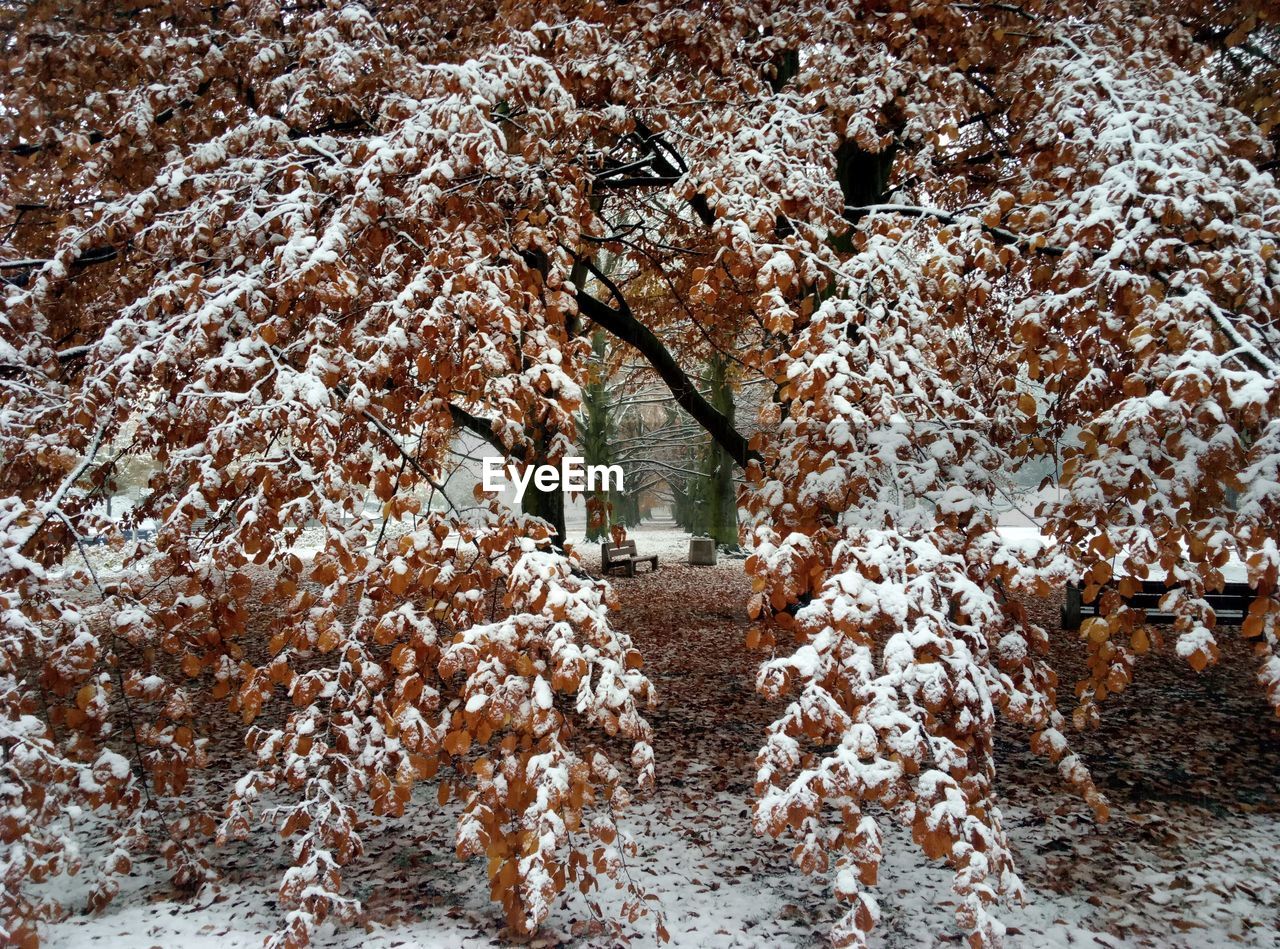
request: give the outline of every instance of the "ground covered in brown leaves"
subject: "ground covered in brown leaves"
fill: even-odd
[[[1000,792],[1030,902],[1003,912],[1014,945],[1280,945],[1280,729],[1254,682],[1254,660],[1237,637],[1223,635],[1223,661],[1199,676],[1171,655],[1147,657],[1131,690],[1106,702],[1101,728],[1072,738],[1113,805],[1113,820],[1100,827],[1082,804],[1064,792],[1053,768],[1027,751],[1025,736],[1007,728],[1000,732]],[[662,553],[659,573],[614,580],[622,606],[619,623],[631,633],[662,699],[652,717],[659,765],[658,791],[621,818],[642,851],[628,866],[634,880],[657,897],[674,944],[685,946],[820,946],[837,911],[825,880],[805,878],[789,863],[786,846],[753,835],[749,820],[755,749],[782,705],[765,701],[753,691],[759,654],[745,650],[747,585],[739,559],[700,569],[678,562],[684,535],[639,533],[640,547]],[[347,875],[370,914],[370,931],[345,929],[322,934],[321,945],[444,946],[503,944],[499,911],[488,903],[484,867],[459,864],[451,853],[455,804],[440,807],[425,787],[405,819],[370,819],[364,833],[368,853]],[[130,888],[100,917],[74,916],[49,930],[51,945],[151,946],[256,945],[279,923],[273,885],[288,864],[288,851],[278,840],[260,837],[215,854],[223,879],[193,901],[168,891],[157,868],[139,863]],[[884,916],[872,943],[889,946],[948,945],[962,939],[951,918],[948,872],[926,860],[903,832],[886,834],[886,860],[877,894]],[[601,946],[613,943],[577,892],[561,900],[544,935],[548,945]],[[1066,633],[1056,636],[1053,661],[1065,683],[1078,677],[1082,656],[1078,644]],[[240,751],[226,747],[206,779],[217,785],[235,781]],[[642,920],[632,933],[637,944],[652,944],[652,923]],[[1056,602],[1036,606],[1044,623],[1056,620]],[[68,882],[71,902],[86,882]]]

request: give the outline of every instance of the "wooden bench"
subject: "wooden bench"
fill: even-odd
[[[618,544],[601,543],[601,562],[602,572],[606,574],[615,570],[624,570],[627,577],[635,576],[637,564],[648,562],[651,566],[651,572],[658,569],[658,555],[638,556],[635,541],[626,541]]]
[[[1204,598],[1213,609],[1219,620],[1232,625],[1242,622],[1255,595],[1254,590],[1245,582],[1226,582],[1222,591],[1206,591]],[[1147,622],[1154,624],[1164,624],[1172,622],[1173,617],[1158,610],[1159,600],[1172,589],[1162,580],[1142,580],[1141,590],[1127,599],[1128,606],[1147,610]],[[1077,584],[1070,584],[1067,589],[1065,602],[1061,609],[1061,620],[1063,629],[1079,629],[1084,618],[1097,615],[1097,608],[1101,593],[1090,603],[1084,603],[1081,589]]]

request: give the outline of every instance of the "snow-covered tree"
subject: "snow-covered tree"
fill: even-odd
[[[562,495],[534,492],[519,517],[494,504],[420,513],[461,426],[525,465],[570,452],[595,328],[631,347],[748,479],[741,500],[765,660],[759,688],[794,697],[759,751],[757,827],[793,839],[800,868],[829,873],[847,910],[835,938],[858,945],[874,924],[882,821],[904,822],[926,853],[954,867],[959,919],[978,945],[1000,940],[994,905],[1021,892],[996,801],[994,719],[1013,720],[1100,816],[1107,808],[1068,743],[1044,631],[1029,621],[1021,600],[1081,574],[1102,615],[1085,630],[1090,669],[1076,723],[1087,726],[1157,640],[1121,596],[1150,572],[1173,578],[1171,646],[1198,670],[1218,656],[1213,614],[1203,598],[1234,551],[1260,594],[1242,631],[1258,643],[1262,684],[1280,707],[1278,328],[1280,209],[1267,109],[1223,60],[1275,51],[1269,4],[1101,0],[673,3],[135,2],[5,2],[7,30],[0,90],[0,275],[0,678],[3,857],[0,920],[6,942],[26,939],[55,908],[28,885],[83,863],[76,813],[99,810],[114,829],[93,903],[105,902],[140,847],[158,846],[185,884],[209,875],[207,843],[271,825],[293,842],[282,940],[299,945],[322,918],[359,919],[341,872],[360,852],[358,810],[401,813],[421,780],[463,800],[457,852],[488,858],[494,893],[516,930],[537,928],[559,890],[620,874],[613,810],[654,775],[641,660],[608,612],[609,591],[564,550]],[[119,580],[103,583],[77,539],[102,530],[101,489],[120,453],[157,460],[141,515],[162,522],[153,550],[135,545]],[[1070,429],[1059,499],[1043,512],[1051,545],[1005,541],[990,512],[1010,470],[1045,457]],[[714,352],[729,352],[774,391],[750,440],[701,392],[691,372]],[[215,713],[239,722],[250,753],[229,800],[210,800],[195,781]],[[290,548],[317,521],[325,541],[309,561]],[[273,612],[270,624],[250,625],[250,601]]]

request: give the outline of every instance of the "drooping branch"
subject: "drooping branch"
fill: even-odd
[[[1100,248],[1054,245],[1035,235],[1026,235],[1004,228],[990,225],[973,217],[955,214],[938,208],[895,204],[874,204],[860,206],[846,205],[845,212],[846,219],[857,220],[869,215],[888,214],[920,219],[931,219],[943,224],[976,227],[998,244],[1015,248],[1024,252],[1051,257],[1061,257],[1076,250],[1096,259],[1107,252]],[[1234,327],[1233,323],[1242,320],[1240,315],[1219,305],[1207,294],[1201,293],[1204,302],[1210,309],[1210,318],[1223,334],[1236,347],[1236,355],[1253,368],[1273,379],[1280,375],[1280,366],[1263,354]],[[1163,270],[1141,271],[1162,285],[1167,292],[1180,296],[1193,292],[1186,288],[1173,286],[1171,276]]]
[[[1066,255],[1068,248],[1037,241],[1035,237],[1022,234],[1003,228],[989,225],[975,218],[951,213],[942,209],[909,205],[877,203],[864,205],[846,205],[844,212],[846,218],[854,222],[868,215],[891,214],[914,218],[933,219],[943,224],[972,226],[977,227],[999,244],[1054,257]]]
[[[55,516],[61,517],[60,505],[68,493],[93,464],[102,445],[110,425],[109,421],[103,423],[98,429],[83,458],[77,467],[65,478],[49,499],[39,506],[41,518],[12,534],[10,539],[15,549],[21,552],[37,533]]]
[[[155,126],[164,126],[173,119],[179,110],[184,110],[194,105],[197,100],[206,94],[212,84],[212,80],[207,79],[198,85],[192,95],[156,113],[153,120]],[[49,146],[44,143],[21,143],[4,146],[4,150],[19,157],[25,157],[45,151]],[[92,145],[100,144],[109,138],[110,133],[99,130],[91,130],[86,136],[88,143]]]
[[[288,136],[293,141],[317,135],[373,128],[373,123],[362,115],[352,119],[327,121],[311,128],[289,125]],[[158,127],[165,126],[181,112],[194,107],[212,86],[212,80],[208,79],[196,86],[193,94],[156,113],[152,123]],[[19,157],[28,157],[48,150],[52,143],[14,143],[0,146],[0,150]],[[97,129],[86,132],[85,137],[90,145],[98,145],[108,140],[112,133]]]
[[[361,411],[361,415],[374,426],[374,428],[388,440],[402,458],[402,471],[405,466],[411,467],[413,471],[435,490],[452,506],[452,502],[448,498],[442,485],[422,466],[417,457],[408,451],[401,443],[397,435],[367,409]]]

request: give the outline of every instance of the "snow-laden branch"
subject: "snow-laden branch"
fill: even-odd
[[[12,536],[6,539],[6,545],[12,545],[15,550],[21,551],[48,521],[60,513],[60,507],[67,494],[92,465],[100,449],[110,423],[109,419],[99,427],[82,460],[61,483],[50,498],[38,505],[41,516],[37,521],[18,531]]]

